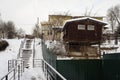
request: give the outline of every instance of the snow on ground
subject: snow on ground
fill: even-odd
[[[105,52],[106,54],[111,53],[120,53],[120,40],[116,46],[115,44],[115,40],[111,40],[110,42],[107,41],[101,45],[101,47],[110,48],[116,48],[118,49],[114,49],[101,51],[101,53]]]
[[[8,40],[9,45],[6,49],[5,51],[0,51],[0,78],[4,76],[8,71],[8,60],[15,59],[17,58],[17,54],[18,54],[21,41],[21,39],[17,40],[19,39],[6,39],[7,42]]]
[[[22,77],[21,80],[46,80],[43,74],[44,74],[41,68],[28,68],[30,69],[26,69],[25,72],[24,72]]]
[[[35,40],[35,51],[36,55],[35,53],[35,59],[43,59],[42,52],[41,41],[42,40],[39,39]]]

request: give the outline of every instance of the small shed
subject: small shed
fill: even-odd
[[[98,56],[102,55],[100,53],[100,50],[99,52],[97,51],[100,46],[98,47],[93,47],[90,45],[97,44],[99,45],[101,43],[102,39],[102,32],[104,28],[104,27],[107,23],[104,22],[93,18],[87,17],[83,17],[85,18],[80,18],[68,20],[65,23],[63,29],[63,39],[65,46],[66,52],[67,50],[68,55],[73,56],[73,55],[76,56],[80,56],[84,57],[85,55],[85,57],[92,56],[90,57],[94,56]]]
[[[83,18],[80,18],[68,20],[65,22],[63,29],[63,39],[65,42],[74,43],[98,43],[100,42],[102,38],[102,34],[103,26],[105,26],[107,23],[104,22],[93,18],[87,17]]]

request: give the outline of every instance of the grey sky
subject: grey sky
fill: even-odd
[[[41,18],[40,19],[40,21],[44,21],[48,19],[48,15],[51,14],[56,13],[60,13],[70,11],[68,12],[72,15],[81,15],[86,11],[84,10],[93,8],[92,10],[93,14],[97,12],[97,14],[95,15],[101,16],[105,16],[106,14],[107,9],[117,4],[120,4],[120,0],[0,0],[0,8],[1,18],[5,21],[12,20],[15,24],[17,27],[21,27],[25,29],[26,32],[27,30],[27,33],[30,33],[31,30],[34,25],[37,21],[37,17]]]

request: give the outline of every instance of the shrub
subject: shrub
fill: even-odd
[[[1,51],[5,50],[8,45],[9,47],[9,43],[7,41],[3,40],[1,40],[0,43],[0,51]]]

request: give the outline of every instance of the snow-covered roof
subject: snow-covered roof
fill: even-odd
[[[64,30],[66,26],[65,25],[70,22],[81,21],[86,20],[90,20],[103,24],[104,26],[108,24],[107,22],[93,18],[89,17],[84,17],[82,18],[78,18],[67,20],[65,22],[63,26],[63,30]]]
[[[69,22],[78,21],[84,20],[88,19],[91,20],[105,24],[107,24],[107,22],[99,20],[94,18],[88,17],[82,17],[84,18],[79,18],[67,20],[66,19],[65,24]]]

